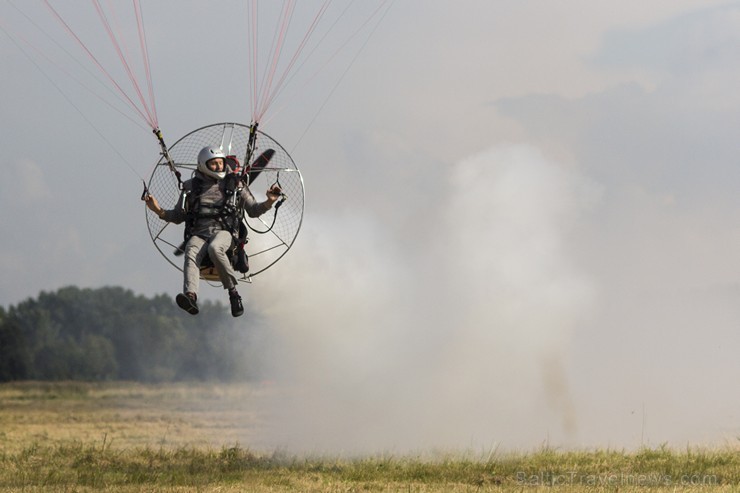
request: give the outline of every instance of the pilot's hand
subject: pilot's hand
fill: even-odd
[[[147,207],[151,210],[161,218],[164,214],[164,210],[160,206],[157,200],[154,196],[149,193],[147,193],[144,198]]]
[[[273,203],[279,199],[282,195],[282,191],[279,185],[275,184],[268,189],[266,193],[268,201],[271,203]]]

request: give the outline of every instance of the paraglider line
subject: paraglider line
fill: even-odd
[[[385,11],[381,16],[364,42],[342,74],[339,79],[321,105],[303,132],[294,145],[290,152],[293,153],[303,139],[333,95],[351,68],[357,60],[382,22],[383,20],[390,10],[395,0],[391,0]]]
[[[324,14],[331,3],[331,0],[327,0],[323,5],[313,20],[302,40],[283,72],[273,90],[272,88],[269,96],[264,103],[264,107],[262,115],[259,117],[263,117],[267,109],[281,91],[281,89],[284,85],[286,80],[291,72],[293,67],[296,63]]]
[[[285,4],[278,22],[279,27],[276,38],[273,42],[272,56],[269,64],[269,68],[265,75],[266,79],[262,82],[257,111],[255,117],[255,121],[260,121],[266,110],[266,106],[279,61],[289,25],[292,19],[292,15],[295,7],[295,0],[288,0]]]
[[[134,89],[138,96],[146,115],[145,119],[153,129],[158,127],[157,118],[147,103],[143,95],[140,87],[124,54],[119,41],[112,29],[103,9],[98,0],[93,0],[93,3],[114,47]]]
[[[46,60],[68,76],[86,90],[108,106],[142,129],[149,130],[148,126],[142,125],[140,121],[136,120],[111,103],[82,81],[58,62],[35,46],[22,36],[16,33],[12,36],[22,41],[29,47]],[[17,6],[13,1],[7,2],[17,11],[42,34],[61,50],[84,71],[94,79],[103,88],[116,99],[125,105],[129,105],[122,97],[107,84],[95,73],[90,70],[75,56],[71,53],[54,38],[46,30],[41,28],[29,15]],[[10,36],[6,26],[5,32]]]
[[[134,0],[134,5],[140,41],[140,45],[144,67],[152,110],[154,115],[154,122],[158,128],[158,121],[156,107],[156,101],[154,95],[154,86],[151,71],[147,40],[143,15],[139,0]]]
[[[140,109],[103,66],[82,41],[74,32],[55,9],[51,5],[47,0],[43,0],[44,3],[66,30],[76,41],[83,49],[99,69],[105,74],[131,106],[151,127],[152,123]]]
[[[61,95],[80,115],[83,119],[98,135],[121,159],[126,166],[139,178],[143,180],[141,175],[130,162],[129,163],[122,154],[88,118],[81,110],[61,89],[56,83],[26,51],[15,40],[5,29],[0,23],[0,28],[20,50],[26,57]]]

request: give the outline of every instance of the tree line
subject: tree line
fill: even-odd
[[[148,382],[163,382],[193,380],[214,380],[227,381],[260,377],[259,348],[255,348],[255,334],[260,334],[260,324],[256,316],[247,312],[245,317],[234,319],[223,305],[206,301],[200,303],[201,312],[196,318],[181,311],[166,294],[148,298],[119,287],[84,289],[72,286],[59,289],[55,292],[41,292],[36,299],[29,299],[7,309],[0,307],[0,381],[27,380],[126,380]]]

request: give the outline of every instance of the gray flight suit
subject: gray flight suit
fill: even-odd
[[[223,221],[217,217],[196,217],[185,247],[184,276],[183,292],[198,293],[201,266],[206,254],[210,257],[226,290],[235,287],[237,280],[235,272],[226,254],[234,245],[235,240],[231,232],[225,229]],[[197,171],[195,175],[202,183],[198,196],[193,192],[193,179],[183,182],[183,191],[176,208],[164,211],[163,220],[177,224],[186,221],[188,212],[197,206],[199,210],[218,210],[224,203],[226,196],[224,180],[216,180]],[[258,202],[246,186],[237,190],[237,211],[242,207],[249,217],[258,217],[271,208],[272,204],[268,201]]]

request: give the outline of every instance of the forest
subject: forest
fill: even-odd
[[[237,320],[232,318],[226,306],[208,301],[201,302],[201,313],[194,318],[179,309],[168,295],[158,295],[148,298],[120,287],[86,288],[68,286],[53,292],[41,292],[38,296],[8,307],[0,307],[0,381],[35,380],[57,380],[165,382],[202,380],[227,381],[249,380],[261,377],[260,343],[265,333],[263,325],[247,304],[245,316]]]

